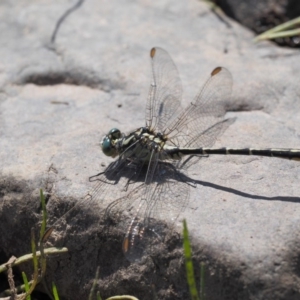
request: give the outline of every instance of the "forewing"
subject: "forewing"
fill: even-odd
[[[181,108],[182,86],[176,66],[167,52],[159,47],[154,47],[150,52],[152,72],[152,80],[146,106],[146,125],[157,130],[157,131],[162,132],[169,122],[173,121],[174,115],[178,114]]]
[[[166,133],[175,145],[180,145],[180,147],[189,147],[193,148],[208,147],[212,146],[215,142],[218,135],[222,133],[223,129],[222,125],[227,128],[225,123],[221,123],[226,111],[225,109],[226,101],[230,98],[232,85],[232,77],[228,70],[222,67],[218,67],[212,71],[211,75],[193,101],[178,117],[168,128]],[[215,125],[219,123],[216,127]]]

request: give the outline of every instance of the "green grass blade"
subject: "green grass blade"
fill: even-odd
[[[47,218],[47,213],[45,199],[43,192],[42,188],[41,190],[40,188],[40,197],[42,209],[43,215],[41,227],[40,232],[40,241],[41,241],[44,235],[46,230]]]
[[[122,295],[118,296],[113,296],[106,299],[107,300],[139,300],[139,299],[133,296],[129,295]]]
[[[38,271],[38,263],[36,247],[36,243],[35,238],[34,230],[32,227],[31,234],[31,245],[32,257],[33,261],[34,273],[37,273]]]
[[[41,190],[40,188],[40,197],[42,209],[42,222],[40,230],[40,240],[39,238],[40,243],[39,243],[41,255],[40,259],[41,277],[42,278],[43,278],[46,272],[46,268],[47,262],[46,257],[44,251],[44,244],[47,240],[51,234],[53,230],[53,228],[48,228],[50,229],[46,230],[47,222],[47,213],[45,199],[42,188]]]
[[[293,37],[299,35],[300,35],[300,30],[299,28],[297,29],[290,30],[279,32],[275,32],[262,35],[259,36],[254,40],[257,41],[271,39],[282,38],[289,37]]]
[[[25,292],[28,293],[30,289],[29,283],[25,272],[22,272],[22,277],[23,279]],[[26,300],[31,300],[31,297],[29,293],[26,297]]]
[[[201,263],[200,272],[200,300],[204,300],[205,298],[205,281],[204,277],[205,273],[205,264],[203,263]]]
[[[102,300],[101,296],[100,295],[100,291],[97,291],[97,300]]]
[[[55,300],[59,300],[59,298],[57,288],[54,282],[52,282],[52,292]]]
[[[40,259],[39,263],[40,261],[40,277],[43,278],[46,272],[47,259],[45,253],[44,249],[44,245],[41,241],[40,246],[40,252],[41,254]]]
[[[281,38],[295,36],[299,35],[300,33],[299,27],[300,23],[300,17],[298,17],[294,19],[286,22],[266,31],[256,37],[254,40],[256,42],[263,40],[270,39]]]
[[[290,29],[300,25],[300,17],[297,17],[297,18],[290,20],[275,27],[267,31],[273,33]]]
[[[183,224],[183,228],[184,226],[183,233],[183,242],[185,261],[186,269],[187,279],[192,300],[199,300],[198,292],[197,290],[195,278],[193,265],[192,258],[192,253],[188,234],[188,230],[186,222],[184,219]]]
[[[35,287],[38,283],[38,261],[36,248],[36,244],[34,230],[32,227],[31,232],[31,241],[32,257],[33,263],[34,273],[32,277],[32,283],[29,289],[26,293],[27,295],[30,294],[31,294]]]
[[[97,282],[99,277],[99,268],[100,270],[99,265],[97,268],[95,277],[93,281],[93,284],[90,291],[89,298],[87,299],[91,300],[93,299],[95,291],[97,286]]]

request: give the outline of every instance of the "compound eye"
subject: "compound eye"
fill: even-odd
[[[110,137],[109,139],[106,135],[106,137],[104,137],[101,143],[102,150],[105,155],[108,156],[113,156],[115,154],[115,150],[111,142]]]
[[[114,128],[110,130],[108,136],[109,136],[113,139],[119,139],[121,137],[121,133],[119,129],[115,128]]]

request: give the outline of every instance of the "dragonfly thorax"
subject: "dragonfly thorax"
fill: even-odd
[[[133,161],[149,161],[154,153],[161,153],[161,159],[166,159],[164,157],[163,150],[168,137],[160,133],[156,133],[148,127],[142,127],[126,135],[121,134],[120,130],[115,128],[111,129],[107,135],[103,139],[101,143],[103,153],[108,156],[117,157],[115,156],[121,155],[125,158],[129,159]]]

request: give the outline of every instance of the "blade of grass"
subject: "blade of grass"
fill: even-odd
[[[205,281],[204,277],[205,273],[205,264],[203,263],[201,263],[200,270],[200,300],[204,300],[205,298]]]
[[[40,254],[41,252],[40,259],[40,266],[41,272],[40,277],[43,278],[46,272],[46,269],[47,261],[45,253],[44,244],[43,242],[40,242]]]
[[[37,252],[36,250],[36,246],[34,230],[32,227],[31,232],[31,244],[32,256],[33,262],[34,274],[37,274],[38,272],[38,261],[36,253]]]
[[[59,300],[59,298],[57,288],[54,282],[52,282],[52,292],[55,300]]]
[[[27,277],[25,273],[26,272],[22,272],[22,276],[24,284],[24,286],[26,294],[28,293],[30,288],[29,285]],[[26,300],[31,300],[31,297],[29,293],[26,297]]]
[[[96,290],[98,278],[99,278],[99,271],[100,269],[98,265],[96,272],[95,277],[93,281],[93,284],[91,288],[89,296],[89,300],[92,300],[94,295],[95,290]]]
[[[36,246],[34,230],[32,227],[31,232],[31,242],[32,256],[34,272],[32,277],[33,279],[32,283],[28,291],[26,291],[26,297],[32,293],[38,282],[39,277],[38,274],[38,260],[36,252]]]
[[[39,282],[40,278],[39,279],[38,261],[37,253],[36,248],[36,241],[35,237],[34,228],[32,228],[31,231],[31,244],[32,254],[33,266],[34,272],[32,277],[33,279],[28,291],[26,291],[26,294],[20,299],[25,299],[29,295],[32,293],[36,286]]]
[[[300,35],[300,27],[299,29],[295,29],[286,31],[270,33],[262,35],[259,36],[255,38],[255,41],[258,41],[270,39],[282,38],[289,37],[293,37],[299,35]]]
[[[113,296],[106,299],[107,300],[139,300],[139,299],[133,296],[127,295],[122,295],[118,296]]]
[[[186,222],[184,219],[183,224],[183,243],[185,260],[187,279],[191,296],[192,300],[199,300],[198,291],[197,291],[195,278],[193,265],[192,258],[192,253],[188,234],[188,230]]]
[[[33,278],[32,282],[28,288],[28,289],[25,294],[20,295],[19,298],[20,300],[27,299],[27,298],[33,291],[37,284],[39,279],[38,272],[38,261],[36,253],[36,246],[34,230],[32,227],[31,232],[31,241],[32,257],[33,263],[34,273],[32,277]]]
[[[300,25],[300,17],[298,17],[294,19],[286,22],[266,31],[263,33],[257,36],[254,40],[256,42],[261,40],[278,38],[281,37],[285,37],[296,36],[300,34],[299,32],[299,28],[295,28]]]
[[[96,299],[98,300],[102,300],[101,296],[100,295],[100,291],[97,291],[96,297],[97,295]]]
[[[297,17],[297,18],[290,20],[275,27],[269,30],[267,31],[272,33],[286,30],[293,28],[300,25],[300,17]]]
[[[42,209],[43,214],[41,227],[40,232],[40,240],[41,242],[43,238],[45,233],[47,221],[47,212],[46,207],[44,194],[42,189],[40,189],[40,197]]]

